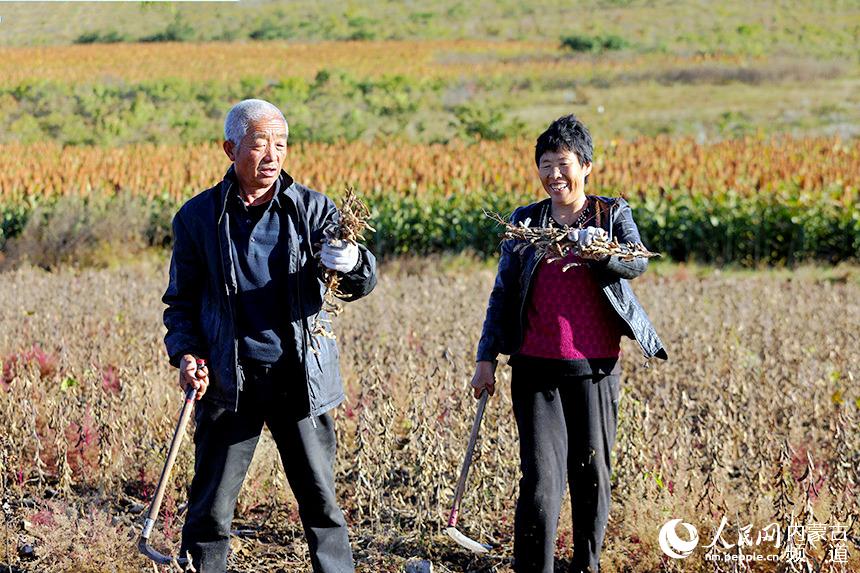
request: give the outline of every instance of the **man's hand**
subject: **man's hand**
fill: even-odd
[[[190,385],[196,389],[196,400],[200,400],[205,393],[209,384],[208,371],[208,367],[204,365],[203,367],[198,369],[196,357],[190,354],[182,355],[179,368],[179,384],[184,393]]]
[[[328,239],[322,246],[320,253],[320,261],[328,268],[339,272],[346,273],[352,271],[358,263],[359,257],[359,250],[357,245],[347,241],[336,239]]]
[[[476,364],[476,369],[471,382],[471,386],[474,390],[474,398],[480,398],[480,395],[485,388],[491,397],[495,391],[495,370],[496,366],[495,362],[489,361],[478,361]]]

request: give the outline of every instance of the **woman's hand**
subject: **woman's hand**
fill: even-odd
[[[580,257],[594,259],[596,257],[586,254],[588,248],[595,239],[608,240],[608,234],[603,228],[590,226],[580,229],[573,229],[568,232],[568,239],[576,244],[579,250]]]
[[[495,373],[496,363],[492,361],[478,361],[476,364],[476,369],[471,382],[471,386],[474,390],[474,398],[480,398],[482,392],[486,389],[489,395],[492,396],[495,390]]]
[[[584,249],[590,245],[596,237],[604,240],[608,238],[608,233],[603,228],[591,226],[586,227],[581,229],[571,229],[568,233],[568,239],[573,242],[577,243],[580,249]]]

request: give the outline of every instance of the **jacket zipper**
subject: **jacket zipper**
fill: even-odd
[[[306,321],[303,316],[303,302],[301,292],[301,282],[302,280],[297,267],[296,277],[297,285],[296,289],[300,323],[301,323],[302,345],[302,360],[306,384],[310,397],[317,401],[316,395],[310,382],[307,360],[307,333],[308,329]],[[295,205],[298,225],[304,236],[310,255],[310,235],[307,226],[307,221],[303,214],[303,209],[296,203]],[[317,428],[316,416],[311,408],[310,416],[313,427]],[[297,266],[299,266],[301,254],[298,251],[298,257]],[[297,199],[300,201],[301,197]]]
[[[239,392],[243,391],[243,377],[238,364],[238,341],[235,334],[236,321],[237,319],[234,308],[232,304],[232,295],[224,261],[224,252],[222,239],[220,229],[221,221],[225,217],[226,207],[226,203],[229,198],[229,193],[232,188],[232,184],[228,184],[228,187],[225,193],[225,200],[222,206],[222,210],[218,220],[218,228],[216,233],[218,238],[219,252],[219,258],[225,282],[225,287],[228,310],[232,320],[231,324],[233,345],[233,358],[234,370],[236,378],[236,400],[234,403],[234,412],[238,409]]]

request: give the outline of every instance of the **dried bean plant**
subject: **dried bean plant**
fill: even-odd
[[[619,243],[617,239],[598,236],[587,246],[583,248],[575,241],[569,239],[569,232],[574,228],[566,225],[562,227],[528,227],[529,221],[521,221],[516,224],[512,224],[496,213],[484,211],[485,215],[504,227],[503,240],[513,239],[519,241],[514,248],[516,253],[530,246],[534,246],[538,255],[547,257],[547,263],[563,259],[571,253],[587,259],[600,259],[606,256],[617,256],[624,261],[630,261],[638,257],[648,258],[660,256],[659,254],[651,252],[641,243]],[[574,261],[565,265],[563,271],[580,264]]]
[[[860,350],[854,333],[860,320],[860,283],[856,274],[843,280],[831,270],[741,273],[699,273],[685,266],[655,267],[636,280],[636,291],[666,345],[671,359],[645,367],[634,341],[624,340],[617,440],[613,452],[612,502],[601,567],[608,573],[752,571],[758,573],[860,571],[860,431]],[[3,521],[0,525],[0,570],[101,573],[154,571],[133,545],[159,473],[182,398],[163,348],[160,293],[164,286],[166,261],[144,262],[111,269],[61,269],[54,273],[26,267],[0,275],[0,462]],[[510,573],[519,474],[517,429],[512,411],[509,368],[499,365],[497,392],[489,401],[463,503],[462,528],[467,535],[496,545],[491,556],[475,557],[449,541],[443,531],[476,407],[468,383],[494,270],[460,260],[415,259],[387,263],[374,292],[338,318],[340,368],[348,400],[335,410],[338,451],[335,468],[338,497],[350,527],[358,572],[401,573],[408,557],[431,559],[435,572]],[[229,569],[243,571],[306,570],[308,558],[301,522],[269,431],[263,434],[237,508]],[[806,547],[804,564],[709,562],[705,549],[725,516],[724,540],[737,544],[738,528],[752,523],[754,534],[775,521],[786,541],[789,526],[826,529],[828,537]],[[154,545],[163,551],[177,552],[194,459],[190,439],[181,450]],[[658,546],[658,530],[669,518],[682,518],[698,528],[700,544],[688,558],[673,564]],[[571,509],[566,499],[559,525],[558,570],[570,564]],[[764,543],[742,549],[773,554],[783,548]],[[847,552],[847,564],[831,562],[837,549]],[[831,538],[835,524],[845,528],[845,541]]]
[[[362,233],[366,230],[375,231],[373,227],[369,225],[370,211],[366,204],[357,196],[352,188],[348,187],[343,198],[337,224],[326,230],[326,237],[333,246],[341,246],[345,243],[356,244],[360,241],[367,241]],[[339,290],[340,278],[338,272],[321,266],[326,291],[323,301],[323,310],[331,317],[337,316],[343,311],[343,306],[337,299],[348,299],[349,295]],[[331,329],[324,327],[326,323],[330,324],[331,320],[327,318],[321,318],[319,312],[314,319],[311,331],[315,341],[315,335],[336,338]]]

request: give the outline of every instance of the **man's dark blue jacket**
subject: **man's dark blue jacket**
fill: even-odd
[[[177,367],[184,353],[208,359],[210,374],[210,386],[203,399],[233,410],[237,409],[239,392],[243,382],[238,360],[238,345],[235,316],[237,283],[230,245],[230,216],[226,208],[228,194],[237,184],[232,165],[221,182],[192,198],[181,207],[173,221],[173,250],[168,287],[162,299],[167,306],[163,317],[166,328],[165,343],[171,364]],[[281,222],[281,238],[288,246],[280,263],[287,269],[287,285],[284,297],[290,309],[290,327],[294,337],[281,341],[285,346],[291,342],[294,346],[290,353],[301,358],[288,376],[303,379],[307,386],[308,415],[317,416],[337,406],[345,397],[340,377],[338,348],[333,338],[316,336],[312,346],[310,327],[319,313],[323,325],[327,317],[322,305],[325,289],[320,277],[321,269],[313,255],[314,246],[323,242],[325,230],[337,223],[338,212],[333,202],[326,196],[294,182],[282,171],[287,216]],[[370,293],[376,284],[376,257],[360,244],[360,262],[354,270],[341,276],[339,289],[353,301]]]

